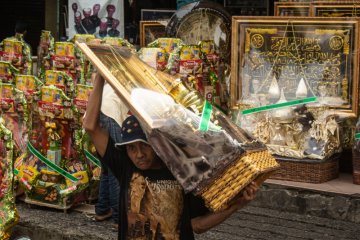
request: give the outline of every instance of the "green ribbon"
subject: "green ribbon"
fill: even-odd
[[[13,170],[15,171],[13,171],[15,175],[18,175],[19,173],[20,172],[16,169]]]
[[[309,97],[311,98],[307,98],[290,101],[282,103],[275,104],[258,107],[244,110],[241,113],[244,115],[270,110],[284,107],[288,107],[296,105],[308,103],[317,101],[317,98],[315,97]]]
[[[360,139],[360,133],[356,133],[355,135],[355,139]]]
[[[28,142],[27,145],[28,148],[31,153],[41,161],[56,172],[74,182],[80,181],[79,180],[68,172],[61,168],[51,161],[44,156],[38,151],[34,148],[30,142]]]
[[[101,164],[99,159],[98,159],[88,151],[86,150],[84,150],[85,154],[85,155],[87,158],[88,159],[96,165],[96,166],[101,167]]]
[[[208,131],[209,125],[210,120],[212,111],[212,105],[207,101],[205,101],[200,122],[199,130],[202,131]]]

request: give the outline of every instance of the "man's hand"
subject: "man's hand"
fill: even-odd
[[[249,202],[254,199],[259,188],[259,187],[255,182],[251,182],[249,185],[232,200],[227,208],[221,211],[217,212],[213,212],[203,216],[201,216],[191,219],[192,229],[193,227],[194,232],[199,234],[204,232],[214,227],[221,223],[229,217],[235,212],[243,207]]]
[[[257,191],[259,190],[259,186],[254,182],[251,182],[248,186],[246,186],[242,192],[236,197],[230,203],[228,208],[234,211],[236,211],[240,209],[246,205],[248,203],[254,199],[255,199]]]

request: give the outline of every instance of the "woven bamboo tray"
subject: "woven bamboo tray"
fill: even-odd
[[[360,186],[360,153],[355,150],[353,150],[352,154],[353,170],[353,183],[355,184],[359,184]]]
[[[228,167],[221,177],[215,180],[212,185],[199,195],[204,199],[206,206],[216,212],[225,208],[231,199],[240,194],[242,189],[246,187],[251,181],[255,181],[259,185],[265,181],[272,174],[279,168],[279,165],[268,151],[261,151],[250,153],[238,159],[233,165]]]
[[[339,174],[339,155],[335,155],[325,160],[303,159],[294,159],[275,156],[276,159],[280,165],[280,169],[279,169],[269,178],[281,180],[301,182],[312,183],[322,183],[337,178]]]

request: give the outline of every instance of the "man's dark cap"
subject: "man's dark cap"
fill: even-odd
[[[121,133],[122,141],[118,143],[115,144],[115,146],[120,146],[140,141],[149,144],[147,140],[146,134],[143,131],[139,122],[135,116],[131,115],[124,120],[122,124],[122,128]]]

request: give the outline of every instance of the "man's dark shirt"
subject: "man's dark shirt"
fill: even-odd
[[[206,208],[202,199],[196,197],[191,194],[184,194],[182,189],[169,170],[165,167],[159,170],[138,170],[126,154],[125,146],[119,149],[114,147],[114,143],[110,137],[104,157],[100,160],[107,165],[118,179],[120,184],[119,211],[119,232],[118,239],[122,240],[135,238],[142,239],[171,239],[190,240],[195,239],[191,225],[191,219],[208,213],[208,209]]]

